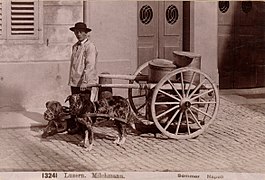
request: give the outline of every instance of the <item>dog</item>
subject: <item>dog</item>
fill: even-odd
[[[92,149],[94,142],[94,138],[93,125],[97,120],[96,116],[109,117],[109,119],[113,120],[118,132],[118,136],[114,143],[118,145],[124,144],[126,139],[126,125],[134,129],[135,128],[133,122],[133,116],[131,112],[130,106],[127,100],[120,96],[113,96],[108,98],[104,98],[100,100],[93,102],[90,99],[90,97],[84,94],[75,94],[68,96],[65,102],[69,101],[69,107],[71,115],[76,117],[76,121],[79,125],[84,130],[85,136],[84,140],[79,143],[89,151]]]
[[[49,101],[47,102],[46,103],[46,108],[47,108],[43,115],[45,120],[49,121],[43,132],[42,137],[45,138],[49,136],[51,136],[58,133],[65,132],[67,129],[67,116],[69,113],[69,108],[61,105],[61,103],[57,101]]]

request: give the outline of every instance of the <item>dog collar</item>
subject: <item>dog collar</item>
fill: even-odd
[[[70,119],[71,117],[70,113],[68,113],[62,112],[61,114],[60,112],[58,119],[65,121],[63,120],[67,119]]]

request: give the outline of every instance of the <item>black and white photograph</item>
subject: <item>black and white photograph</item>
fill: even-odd
[[[162,179],[235,180],[265,180],[265,1],[181,1],[89,0],[0,0],[0,180],[18,179],[22,180],[67,179],[129,179],[158,180]]]

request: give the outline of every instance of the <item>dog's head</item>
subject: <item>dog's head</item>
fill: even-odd
[[[93,105],[91,101],[90,100],[90,96],[85,94],[72,94],[74,95],[69,95],[65,101],[65,102],[69,101],[69,107],[71,116],[72,115],[79,115],[83,114],[87,112],[93,112]]]
[[[48,101],[47,103],[46,101],[46,106],[47,110],[44,113],[44,119],[49,121],[53,120],[58,119],[60,115],[63,111],[63,107],[60,102],[56,101]]]

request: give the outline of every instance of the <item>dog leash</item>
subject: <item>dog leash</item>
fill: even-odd
[[[59,115],[59,119],[63,120],[68,119],[70,119],[71,118],[70,111],[69,107],[63,106],[63,110]]]
[[[87,113],[86,115],[90,117],[101,117],[112,118],[112,119],[120,121],[124,123],[128,123],[127,122],[125,119],[116,117],[110,116],[107,114],[92,113]]]

